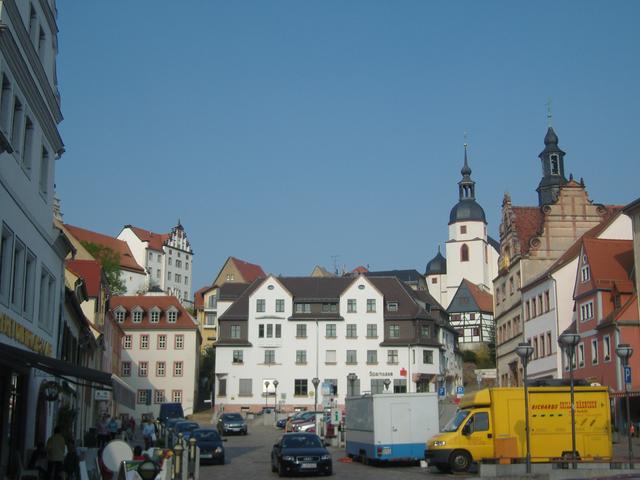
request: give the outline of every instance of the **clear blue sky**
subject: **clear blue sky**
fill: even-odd
[[[597,203],[626,204],[640,196],[638,145],[640,126],[640,1],[563,2],[287,1],[58,1],[60,35],[58,73],[65,119],[60,128],[67,151],[57,163],[56,182],[66,222],[115,236],[126,223],[164,233],[180,218],[196,252],[194,288],[210,283],[227,256],[233,255],[262,265],[267,272],[289,275],[308,275],[316,263],[330,267],[332,254],[350,269],[368,263],[372,269],[415,268],[421,271],[447,237],[448,212],[458,199],[457,187],[463,158],[463,131],[469,131],[469,152],[478,201],[487,213],[490,233],[496,238],[503,192],[509,191],[516,205],[535,205],[541,170],[538,157],[546,130],[546,100],[553,98],[553,125],[566,152],[565,170],[584,179],[591,198]]]

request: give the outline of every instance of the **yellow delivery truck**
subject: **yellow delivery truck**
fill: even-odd
[[[512,461],[526,458],[524,388],[492,388],[480,390],[464,397],[457,412],[441,433],[428,440],[425,455],[428,462],[443,471],[466,471],[473,461]],[[533,386],[528,388],[529,396],[529,413],[531,457],[533,462],[545,462],[570,458],[572,449],[571,428],[570,387]],[[576,386],[574,390],[575,404],[576,455],[582,460],[610,459],[612,455],[610,404],[607,387]]]

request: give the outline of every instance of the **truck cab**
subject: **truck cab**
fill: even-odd
[[[460,472],[467,471],[474,459],[494,457],[493,444],[492,414],[489,408],[465,408],[457,411],[453,418],[449,421],[440,434],[431,438],[427,444],[426,458],[430,464],[436,466],[439,470]]]

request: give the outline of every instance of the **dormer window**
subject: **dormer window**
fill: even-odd
[[[123,323],[125,318],[125,312],[127,312],[123,309],[120,309],[115,311],[115,318],[118,323]]]
[[[150,322],[153,323],[159,323],[160,314],[160,310],[158,309],[153,309],[150,313]]]
[[[133,323],[141,323],[142,321],[143,311],[139,307],[133,311],[132,314],[132,319]]]
[[[173,309],[172,309],[167,312],[167,321],[170,323],[176,323],[177,319],[177,310]]]
[[[398,310],[398,302],[388,302],[387,305],[387,310],[390,312],[397,312]]]

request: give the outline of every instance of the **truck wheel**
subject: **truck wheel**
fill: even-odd
[[[471,463],[471,457],[469,453],[463,450],[455,450],[451,455],[449,462],[451,469],[455,472],[464,472],[468,471]]]

